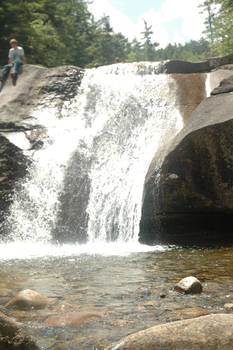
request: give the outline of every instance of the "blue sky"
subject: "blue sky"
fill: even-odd
[[[114,6],[123,12],[136,23],[138,18],[140,14],[145,12],[152,8],[156,9],[154,10],[159,10],[163,1],[164,0],[156,0],[158,1],[152,0],[140,0],[136,1],[132,0],[127,0],[123,1],[119,0],[110,0],[109,2]]]
[[[135,37],[140,40],[142,32],[144,28],[144,20],[146,20],[149,25],[152,25],[152,29],[154,33],[153,41],[159,42],[160,47],[164,47],[170,43],[183,43],[192,39],[197,40],[201,38],[204,27],[203,23],[204,21],[203,15],[201,15],[198,6],[203,0],[92,0],[92,4],[88,6],[90,10],[94,15],[96,19],[97,19],[104,15],[108,15],[112,26],[115,32],[121,32],[131,40]]]

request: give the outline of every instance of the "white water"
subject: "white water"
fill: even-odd
[[[56,218],[59,208],[59,196],[63,189],[63,182],[68,162],[73,152],[78,149],[90,164],[89,176],[91,185],[88,205],[86,210],[89,216],[87,231],[90,249],[98,251],[101,244],[116,240],[119,247],[124,242],[130,242],[132,249],[136,249],[138,238],[144,180],[151,161],[158,147],[169,142],[182,127],[182,119],[176,107],[175,83],[170,76],[153,74],[157,68],[157,64],[122,64],[88,70],[83,78],[81,88],[75,99],[70,103],[65,104],[63,112],[64,119],[58,121],[52,109],[36,111],[35,115],[48,129],[47,145],[41,150],[34,153],[34,164],[27,180],[23,183],[19,192],[15,194],[10,216],[8,222],[12,230],[10,239],[21,244],[28,243],[28,249],[34,251],[32,247],[37,246],[40,251],[40,243],[50,249],[51,232],[56,226]],[[72,249],[68,246],[69,252],[74,250],[78,253],[86,250],[74,244]],[[67,249],[62,245],[61,254]]]

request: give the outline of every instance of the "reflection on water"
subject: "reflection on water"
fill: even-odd
[[[51,298],[51,304],[44,310],[21,311],[11,310],[7,311],[9,315],[24,323],[28,332],[34,336],[43,349],[55,349],[55,343],[61,349],[104,349],[110,342],[118,340],[123,336],[148,327],[170,321],[210,313],[224,311],[224,304],[229,302],[229,295],[233,295],[233,267],[232,258],[233,248],[205,249],[184,249],[172,247],[155,247],[137,246],[137,252],[130,253],[130,248],[122,250],[122,245],[107,245],[102,246],[103,255],[98,244],[92,254],[87,254],[87,246],[70,246],[56,247],[57,251],[43,256],[29,247],[23,254],[30,255],[31,259],[13,259],[3,259],[0,264],[0,300],[2,305],[20,290],[30,288]],[[72,304],[71,311],[97,312],[104,316],[100,319],[93,318],[77,328],[62,328],[46,327],[45,322],[46,316],[58,313],[55,309],[62,302]],[[200,295],[178,295],[172,291],[174,284],[182,278],[194,274],[202,283],[205,291]],[[163,299],[161,293],[167,295]],[[60,254],[56,256],[60,248]]]

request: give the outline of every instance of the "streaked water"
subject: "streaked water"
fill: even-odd
[[[87,223],[73,222],[71,226],[80,226],[83,231],[86,223],[86,233],[89,242],[123,241],[137,242],[138,238],[144,180],[151,161],[159,146],[163,145],[166,147],[175,135],[183,127],[183,122],[177,106],[176,89],[176,84],[172,77],[162,74],[155,74],[158,67],[157,63],[142,63],[140,64],[121,64],[88,70],[85,74],[76,97],[72,101],[64,103],[62,113],[63,119],[56,119],[56,112],[52,106],[34,112],[34,116],[47,130],[43,149],[32,153],[33,162],[27,178],[22,181],[20,190],[15,193],[10,215],[8,219],[8,226],[11,231],[7,238],[14,241],[43,242],[50,242],[53,238],[54,231],[59,231],[58,218],[62,217],[60,199],[69,191],[69,202],[78,207],[84,206],[83,210],[88,218]],[[69,175],[71,179],[68,185],[76,189],[72,191],[64,186],[70,161],[75,152],[79,152],[80,170],[86,169],[82,179],[75,170]],[[83,194],[82,184],[86,181],[88,177],[89,189],[87,195]],[[68,225],[65,229],[67,236],[71,229]],[[89,197],[84,205],[83,196]],[[64,213],[67,218],[70,213]],[[71,208],[74,213],[76,208]]]

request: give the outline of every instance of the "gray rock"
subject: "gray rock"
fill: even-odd
[[[160,68],[161,72],[168,73],[166,74],[177,73],[197,73],[208,72],[220,66],[231,64],[233,63],[233,53],[228,55],[220,57],[213,57],[201,62],[190,62],[179,60],[171,60],[167,62],[162,66]]]
[[[208,97],[200,104],[186,121],[185,126],[169,145],[164,147],[160,169],[156,170],[156,162],[159,155],[155,155],[148,172],[145,183],[144,192],[144,199],[141,222],[141,241],[146,242],[161,241],[175,243],[203,242],[203,240],[209,243],[220,238],[226,241],[232,241],[233,193],[232,189],[233,167],[233,141],[233,101],[231,92]],[[201,236],[197,236],[197,232],[201,232]],[[172,175],[176,173],[176,178]]]
[[[215,95],[223,93],[233,92],[233,75],[228,78],[221,81],[220,85],[211,92],[211,95]]]
[[[106,348],[106,350],[175,350],[182,350],[186,349],[193,350],[214,350],[218,349],[225,350],[232,350],[233,338],[233,315],[227,314],[214,314],[212,315],[202,316],[197,318],[163,324],[130,335],[126,337]]]
[[[12,194],[14,190],[18,185],[20,179],[26,175],[28,167],[32,162],[33,153],[44,146],[47,141],[46,127],[41,124],[34,112],[43,108],[52,107],[56,117],[62,117],[61,111],[65,102],[70,101],[76,96],[83,74],[82,68],[71,66],[65,66],[49,69],[27,64],[25,65],[23,74],[19,77],[16,88],[13,86],[9,78],[0,94],[0,198],[0,235],[6,235],[8,230],[8,225],[5,225],[4,220],[8,213],[8,209],[12,201]]]

